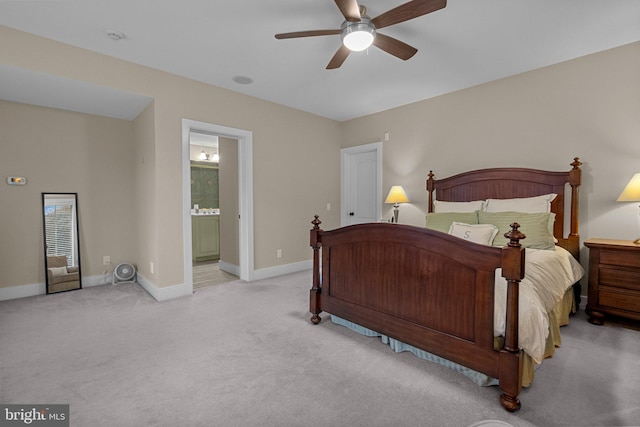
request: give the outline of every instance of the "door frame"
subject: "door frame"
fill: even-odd
[[[239,186],[238,190],[239,212],[239,267],[241,280],[250,281],[254,279],[254,266],[253,197],[253,162],[252,149],[253,132],[199,121],[187,119],[182,119],[182,191],[184,262],[184,283],[193,290],[191,214],[190,147],[190,140],[189,133],[193,131],[199,131],[236,139],[238,143],[238,178]]]
[[[376,216],[378,219],[382,218],[382,156],[383,142],[377,142],[351,147],[341,149],[341,213],[340,217],[341,227],[349,224],[348,220],[349,210],[348,208],[349,196],[352,190],[349,185],[350,181],[351,163],[351,156],[355,154],[360,154],[368,152],[376,152],[377,171],[376,172],[377,178],[375,183],[376,187]]]

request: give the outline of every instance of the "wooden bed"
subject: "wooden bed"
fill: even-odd
[[[373,223],[353,225],[324,232],[316,215],[310,235],[310,243],[313,250],[313,280],[310,296],[311,322],[320,323],[320,313],[326,312],[498,379],[501,392],[500,401],[505,410],[514,411],[520,408],[519,396],[522,386],[523,351],[518,348],[519,283],[524,277],[525,250],[519,243],[524,237],[515,223],[508,234],[509,244],[504,247],[481,246],[441,232],[419,227],[386,223]],[[429,212],[433,211],[434,199],[453,202],[527,197],[553,193],[558,195],[551,205],[551,211],[555,213],[554,235],[558,245],[566,249],[577,259],[579,252],[578,217],[578,188],[581,176],[580,161],[575,158],[568,173],[519,168],[497,168],[472,171],[439,180],[430,172],[427,182]],[[506,322],[503,347],[496,351],[494,347],[494,279],[498,267],[507,282]],[[565,200],[570,207],[569,230],[565,233]]]

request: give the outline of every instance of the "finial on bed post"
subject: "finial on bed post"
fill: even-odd
[[[574,161],[569,165],[573,166],[573,169],[580,169],[580,166],[584,163],[580,162],[579,157],[574,157]]]
[[[320,282],[320,265],[319,253],[321,245],[319,233],[322,231],[319,226],[322,222],[318,215],[314,215],[314,220],[311,221],[313,227],[310,232],[310,245],[313,249],[313,264],[312,287],[310,291],[310,311],[312,314],[311,321],[314,325],[320,323],[321,319],[319,313],[322,311],[320,307],[320,295],[321,291]]]
[[[519,282],[524,278],[525,258],[525,251],[519,241],[527,237],[519,229],[520,225],[515,221],[511,226],[511,230],[503,235],[510,241],[502,250],[502,276],[507,280],[507,294],[505,328],[505,342],[501,352],[501,364],[510,365],[521,373],[522,367],[521,353],[518,344],[519,306]],[[501,389],[503,393],[500,397],[500,402],[505,409],[512,412],[520,409],[520,402],[518,398],[522,386],[520,374],[515,378],[499,378]]]
[[[433,212],[433,191],[435,187],[434,184],[434,175],[432,170],[430,170],[426,184],[426,189],[428,192],[428,211],[429,213]]]
[[[519,241],[526,238],[526,237],[523,233],[519,231],[520,223],[515,222],[510,224],[511,230],[503,235],[510,240],[507,246],[514,247],[521,247]]]

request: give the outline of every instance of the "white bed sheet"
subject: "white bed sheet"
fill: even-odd
[[[555,250],[526,249],[525,262],[525,278],[520,282],[519,291],[519,347],[529,354],[536,364],[540,364],[543,360],[546,341],[549,331],[549,313],[562,298],[567,290],[584,276],[584,270],[571,254],[563,248],[556,246]],[[503,336],[505,332],[506,300],[506,281],[502,276],[502,270],[496,270],[495,289],[494,336]]]

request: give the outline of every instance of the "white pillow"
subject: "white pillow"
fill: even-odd
[[[547,213],[551,211],[550,204],[558,195],[554,193],[544,195],[524,198],[498,199],[487,199],[484,211],[487,212],[513,212],[536,213]]]
[[[58,276],[68,274],[67,267],[52,267],[48,269],[51,271],[53,277],[54,276]]]
[[[434,212],[472,212],[484,210],[483,209],[485,201],[483,200],[474,201],[466,202],[454,202],[442,201],[434,200]]]
[[[457,222],[453,222],[449,230],[448,234],[476,243],[486,245],[491,245],[498,232],[498,227],[492,224],[468,224]]]

